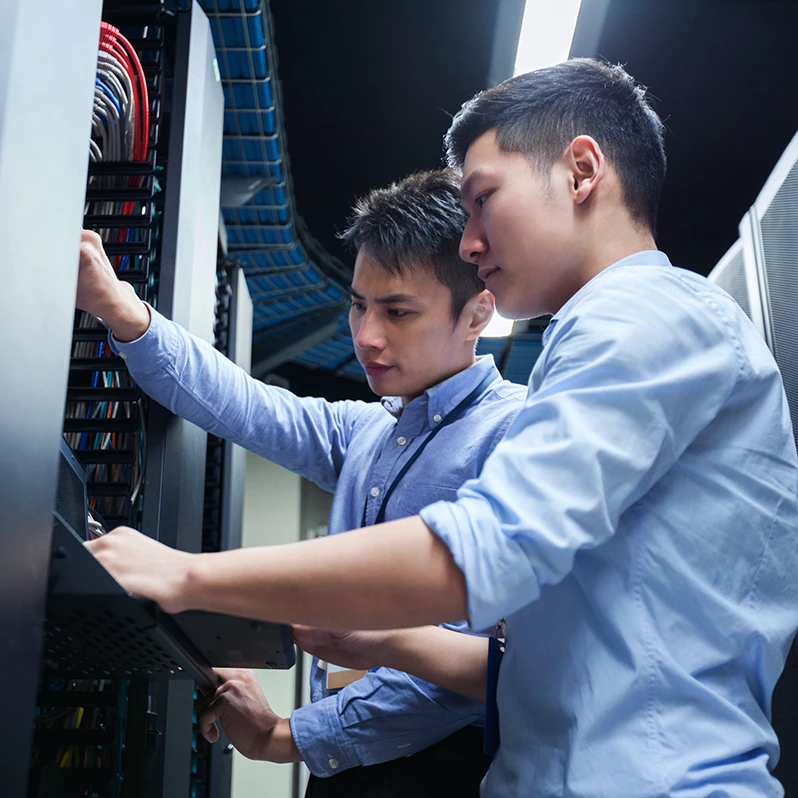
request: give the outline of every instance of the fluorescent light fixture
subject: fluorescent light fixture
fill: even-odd
[[[501,337],[506,337],[511,334],[513,325],[513,320],[506,319],[498,314],[498,312],[494,312],[493,316],[487,327],[482,332],[481,337],[490,337],[494,338]]]
[[[581,0],[526,0],[514,71],[515,76],[567,60],[572,42]]]

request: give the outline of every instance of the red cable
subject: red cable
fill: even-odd
[[[101,47],[116,57],[123,65],[131,79],[131,83],[137,91],[138,95],[135,99],[137,107],[138,136],[134,138],[134,160],[146,160],[149,146],[149,108],[147,84],[142,65],[138,56],[131,44],[118,29],[102,21],[101,26]]]

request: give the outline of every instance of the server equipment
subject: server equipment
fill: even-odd
[[[5,423],[0,451],[0,586],[4,606],[2,674],[10,695],[0,759],[4,796],[62,798],[225,798],[230,792],[230,756],[198,739],[195,688],[212,689],[217,680],[211,666],[290,667],[295,657],[287,628],[210,613],[165,614],[154,603],[130,596],[85,549],[82,542],[123,523],[186,552],[213,551],[240,545],[243,469],[242,450],[209,437],[143,395],[109,345],[105,327],[88,314],[73,312],[80,227],[96,229],[119,277],[158,310],[247,367],[253,316],[246,285],[238,270],[217,263],[224,99],[208,19],[196,2],[172,10],[158,0],[85,0],[53,6],[43,27],[31,3],[6,3],[0,10],[0,246],[11,271],[1,333],[16,345],[4,348],[0,360],[5,380],[0,403]]]

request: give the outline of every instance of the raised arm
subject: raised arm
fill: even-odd
[[[125,358],[129,371],[142,390],[168,409],[211,433],[233,441],[315,482],[327,490],[334,489],[353,429],[361,418],[375,409],[358,402],[327,402],[321,399],[295,397],[291,392],[255,380],[212,347],[154,311],[137,296],[130,285],[118,279],[102,248],[102,240],[94,233],[84,230],[82,239],[77,304],[79,308],[100,317],[112,332],[112,346]]]

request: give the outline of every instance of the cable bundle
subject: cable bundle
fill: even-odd
[[[128,40],[112,25],[102,21],[99,48],[93,119],[93,132],[104,146],[94,139],[90,142],[90,156],[91,160],[136,161],[145,161],[148,150],[149,126],[149,105],[146,79],[138,56]]]

